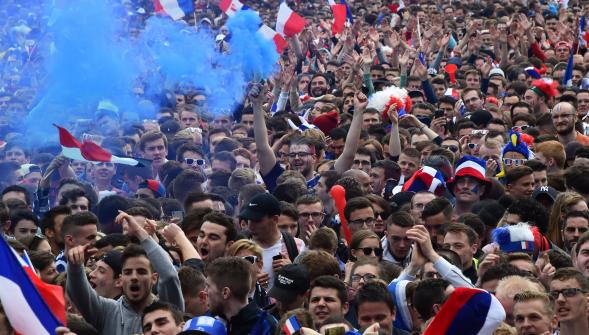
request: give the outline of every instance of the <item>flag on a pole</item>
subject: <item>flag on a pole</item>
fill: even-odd
[[[269,40],[272,40],[276,46],[277,51],[280,55],[288,45],[288,43],[284,38],[284,37],[275,31],[275,30],[264,24],[263,23],[258,30],[258,34],[259,33],[265,38]]]
[[[245,5],[238,0],[221,0],[220,4],[219,2],[219,7],[227,16],[231,17],[235,15],[238,11],[243,10],[247,10],[251,8],[246,5]]]
[[[304,18],[303,18],[289,8],[285,1],[280,4],[280,5],[277,17],[276,27],[276,31],[281,35],[286,37],[290,37],[295,35],[303,30],[307,23]]]
[[[54,334],[56,327],[65,324],[65,302],[63,290],[60,286],[44,283],[36,274],[8,244],[4,238],[0,237],[0,283],[1,287],[0,294],[0,300],[9,322],[16,332],[25,335],[47,335]]]
[[[192,0],[154,0],[154,7],[156,13],[163,13],[171,17],[175,20],[181,19],[187,15],[194,13],[194,6]]]
[[[562,84],[566,86],[571,86],[573,85],[572,81],[573,63],[573,52],[574,51],[570,50],[569,60],[568,61],[563,80]]]
[[[347,14],[347,8],[346,4],[336,3],[335,0],[327,0],[330,6],[333,14],[334,19],[332,25],[332,34],[334,35],[342,33],[345,25]]]
[[[341,0],[341,3],[345,5],[346,7],[346,12],[347,22],[350,22],[348,23],[353,24],[354,18],[353,20],[353,15],[350,8],[346,2],[346,0]]]
[[[59,137],[62,150],[62,154],[66,157],[71,159],[89,162],[109,162],[133,166],[137,166],[141,164],[139,160],[132,158],[114,156],[104,149],[92,141],[85,141],[81,143],[68,131],[64,128],[55,125],[59,131]]]

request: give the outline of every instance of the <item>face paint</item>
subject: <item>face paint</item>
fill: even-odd
[[[477,183],[471,190],[472,193],[477,194],[478,194],[479,190],[479,186]]]

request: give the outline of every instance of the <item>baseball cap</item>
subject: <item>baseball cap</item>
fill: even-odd
[[[265,216],[269,216],[280,215],[280,203],[274,195],[267,193],[260,193],[252,198],[251,200],[240,213],[239,217],[246,220],[258,221],[262,220]]]
[[[287,264],[278,270],[274,279],[274,284],[268,293],[269,296],[283,302],[289,302],[294,300],[296,296],[304,293],[310,288],[310,276],[307,269],[303,265],[297,264]]]
[[[166,195],[166,191],[164,186],[159,181],[151,179],[146,179],[138,185],[138,189],[142,189],[146,188],[150,190],[155,193],[154,195],[158,198],[165,197]]]
[[[208,316],[202,316],[193,318],[186,322],[182,332],[177,335],[227,335],[226,327],[222,322],[212,317]]]
[[[40,167],[34,164],[23,164],[16,172],[19,177],[24,177],[31,173],[36,172],[42,173]]]
[[[505,75],[504,71],[500,68],[496,67],[498,68],[493,68],[489,73],[489,77],[498,76],[505,77]]]
[[[557,196],[558,196],[558,191],[552,187],[548,186],[542,186],[537,188],[536,188],[532,194],[532,199],[537,200],[541,197],[549,197],[552,201],[553,202],[555,201]]]
[[[108,252],[99,260],[101,260],[111,267],[115,275],[115,276],[121,274],[122,270],[122,252],[121,252],[117,250],[112,250]]]

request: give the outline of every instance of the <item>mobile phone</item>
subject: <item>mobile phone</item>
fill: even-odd
[[[441,118],[445,116],[445,114],[443,110],[436,110],[434,113],[434,118]]]
[[[278,254],[274,256],[273,255],[272,260],[279,260],[283,258],[284,257],[280,254]]]
[[[346,331],[345,327],[341,326],[333,326],[335,327],[326,328],[325,331],[325,335],[343,335],[347,332]]]
[[[383,196],[384,199],[388,201],[393,195],[393,190],[395,186],[397,186],[398,183],[399,182],[393,179],[388,179],[386,182],[384,189]]]
[[[182,220],[184,217],[184,212],[182,211],[172,211],[172,217],[175,218]]]

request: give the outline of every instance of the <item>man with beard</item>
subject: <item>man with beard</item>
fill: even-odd
[[[455,212],[458,215],[472,212],[473,205],[481,200],[487,189],[491,187],[491,181],[485,177],[486,171],[485,167],[486,162],[478,158],[470,156],[463,156],[457,163],[456,172],[454,177],[448,181],[447,185],[449,190],[453,193],[456,199]]]
[[[265,334],[274,334],[276,330],[277,322],[270,314],[261,310],[253,301],[248,304],[248,295],[253,286],[253,273],[252,264],[246,260],[238,257],[224,257],[215,260],[206,267],[206,279],[205,290],[208,296],[210,310],[213,316],[218,316],[225,320],[227,324],[227,335]],[[256,328],[259,332],[253,332]]]
[[[128,235],[136,237],[141,243],[141,247],[133,243],[126,247],[121,258],[122,269],[121,280],[123,296],[117,300],[102,298],[91,287],[84,270],[84,265],[88,255],[89,244],[83,244],[68,250],[67,287],[67,292],[72,301],[87,322],[91,324],[102,334],[124,335],[142,332],[141,319],[144,309],[158,299],[152,292],[153,287],[158,283],[159,297],[160,301],[170,302],[183,312],[184,302],[177,273],[167,254],[149,235],[138,221],[133,217],[121,211],[115,220],[118,224],[125,225]]]
[[[212,212],[203,216],[203,223],[200,229],[196,244],[196,248],[204,262],[209,263],[216,259],[224,256],[227,250],[237,238],[237,232],[231,218],[222,213],[216,212]]]
[[[265,97],[264,88],[260,85],[254,85],[250,91],[249,98],[253,106],[255,119],[254,126],[255,141],[260,169],[259,170],[268,190],[273,192],[276,187],[276,180],[284,171],[269,143],[267,127],[264,113],[262,106]],[[289,160],[290,168],[301,172],[307,180],[307,186],[312,187],[318,182],[314,175],[314,166],[319,157],[319,152],[311,139],[304,137],[298,137],[291,140],[289,148]],[[337,159],[334,164],[334,169],[339,173],[343,173],[351,167],[359,143],[361,130],[362,116],[362,111],[366,108],[368,101],[367,97],[363,93],[359,92],[354,99],[355,112],[350,127],[343,152]]]
[[[562,230],[562,235],[564,244],[563,246],[567,251],[571,251],[573,247],[578,241],[581,235],[582,235],[589,230],[589,216],[586,212],[576,211],[572,211],[567,213],[564,220],[564,224]]]
[[[553,107],[552,114],[552,120],[558,136],[558,141],[565,146],[569,143],[575,141],[580,143],[584,146],[589,146],[589,137],[582,134],[575,130],[575,124],[577,120],[577,112],[574,106],[568,102],[560,102]]]
[[[310,96],[314,98],[322,96],[329,93],[329,85],[327,77],[320,73],[316,73],[311,79],[308,88],[308,92]]]

